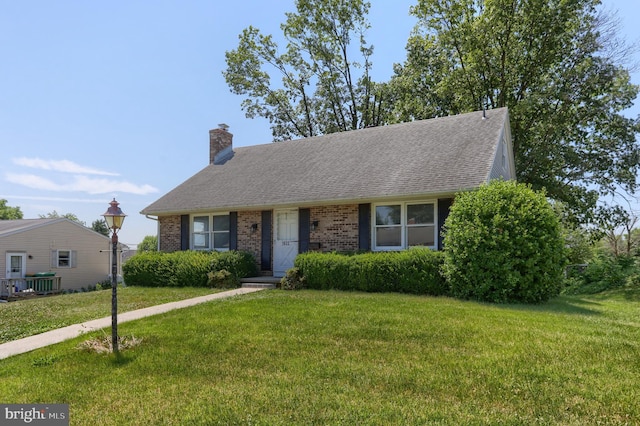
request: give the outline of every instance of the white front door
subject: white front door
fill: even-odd
[[[273,273],[274,277],[283,277],[288,269],[293,267],[295,258],[298,253],[298,209],[289,209],[287,210],[276,210],[274,213],[274,244]]]
[[[26,253],[6,253],[6,278],[24,278],[26,273]]]
[[[26,274],[26,253],[10,253],[10,252],[6,254],[6,272],[5,277],[14,279],[13,283],[16,287],[16,291],[21,291],[27,288],[25,280],[14,280],[16,279],[25,278]]]

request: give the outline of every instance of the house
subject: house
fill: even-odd
[[[508,109],[491,110],[331,134],[299,140],[233,148],[232,137],[225,125],[210,131],[209,165],[141,211],[145,215],[158,217],[160,251],[237,249],[253,252],[264,275],[283,276],[298,253],[308,251],[399,250],[418,245],[442,249],[442,227],[456,192],[470,190],[495,178],[514,179],[515,175]]]
[[[8,292],[31,290],[40,293],[47,293],[86,288],[108,279],[111,271],[111,239],[67,218],[47,218],[43,219],[1,220],[0,225],[0,264],[5,272],[4,279],[0,279],[2,295],[6,297]]]

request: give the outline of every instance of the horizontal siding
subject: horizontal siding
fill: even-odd
[[[5,275],[6,267],[6,253],[11,252],[27,252],[26,273],[49,272],[54,272],[61,277],[62,289],[78,289],[90,286],[107,279],[111,271],[110,254],[111,246],[110,239],[100,235],[88,229],[84,229],[70,222],[63,221],[0,238],[0,274]],[[51,250],[72,250],[77,252],[77,268],[51,268]]]
[[[502,179],[507,180],[516,179],[512,172],[511,162],[513,161],[513,156],[510,142],[510,135],[507,128],[504,128],[500,136],[499,142],[497,145],[496,151],[490,173],[490,180],[497,179]],[[505,159],[505,163],[503,166],[503,154]]]

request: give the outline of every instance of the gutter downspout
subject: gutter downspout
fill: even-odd
[[[160,226],[158,218],[156,216],[155,218],[150,216],[151,215],[146,214],[145,217],[145,218],[156,221],[157,223],[157,237],[158,235],[157,242],[157,250],[159,253],[160,249]]]

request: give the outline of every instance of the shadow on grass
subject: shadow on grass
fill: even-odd
[[[579,296],[558,296],[545,303],[537,304],[515,304],[495,305],[507,309],[537,312],[552,312],[565,314],[584,315],[601,315],[599,308],[601,304],[593,300],[588,300]]]
[[[585,297],[598,300],[605,299],[615,299],[636,302],[640,301],[640,287],[636,286],[630,286],[614,289],[608,290],[603,292],[586,296]]]
[[[126,356],[128,355],[121,352],[114,354],[113,353],[110,355],[112,364],[116,367],[123,367],[127,365],[134,360],[134,356]]]

